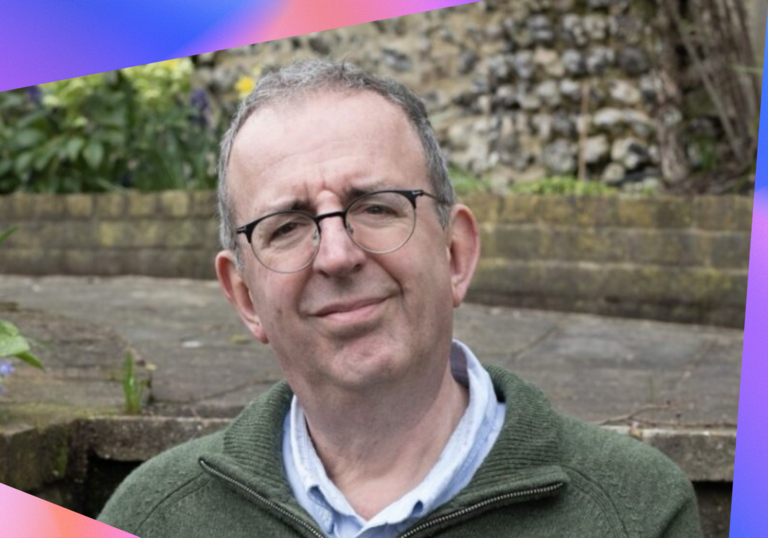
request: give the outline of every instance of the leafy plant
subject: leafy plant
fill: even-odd
[[[22,335],[17,327],[8,321],[0,319],[0,358],[7,357],[14,357],[28,364],[33,367],[44,370],[42,363],[32,352],[28,340]],[[15,369],[10,362],[4,362],[0,361],[0,379],[7,378]],[[17,230],[14,226],[0,233],[0,244]],[[0,395],[3,391],[2,384],[0,384]]]
[[[15,357],[32,366],[39,369],[45,370],[40,360],[31,352],[29,342],[21,335],[19,330],[16,326],[9,322],[4,320],[0,320],[0,357]]]
[[[135,361],[132,351],[128,350],[125,355],[123,373],[123,389],[125,401],[125,413],[132,415],[137,415],[141,413],[142,402],[141,402],[144,391],[148,388],[149,384],[148,380],[144,379],[137,379],[135,368]]]
[[[455,192],[461,196],[476,193],[489,191],[488,181],[484,178],[475,175],[453,164],[449,164],[448,169]]]
[[[508,192],[520,194],[547,195],[596,196],[614,195],[621,191],[617,188],[598,181],[582,181],[575,177],[569,176],[552,176],[529,182],[512,183],[508,188]],[[474,175],[467,171],[454,165],[449,165],[450,176],[457,194],[464,195],[482,192],[487,192],[491,190],[487,179]]]
[[[663,89],[655,115],[659,117],[673,116],[672,112],[676,108],[683,111],[683,123],[690,123],[694,117],[707,116],[717,120],[718,135],[712,141],[722,158],[708,162],[705,155],[703,166],[693,170],[689,169],[685,150],[688,143],[678,129],[660,122],[659,137],[660,160],[667,184],[678,192],[698,192],[721,193],[749,190],[758,144],[758,125],[760,113],[760,86],[762,61],[755,50],[748,3],[725,0],[692,0],[684,2],[670,2],[666,0],[654,0],[648,4],[653,14],[649,20],[654,26],[654,33],[661,39],[652,48],[657,51],[654,71],[669,78]],[[698,100],[704,105],[691,108]]]
[[[585,181],[581,181],[574,177],[560,176],[554,176],[536,181],[520,183],[514,183],[510,188],[510,192],[524,194],[549,195],[597,196],[611,195],[619,193],[618,189],[600,182]]]
[[[144,190],[212,188],[215,184],[215,166],[217,146],[222,129],[208,120],[208,100],[204,91],[191,89],[192,65],[190,59],[179,59],[45,84],[40,86],[0,93],[0,194],[14,191],[47,192],[92,192],[134,187]]]
[[[19,329],[11,323],[4,320],[0,320],[0,357],[15,357],[33,367],[44,370],[42,363],[31,351],[29,343],[20,333]],[[0,361],[0,379],[5,378],[16,370],[10,362]],[[0,395],[3,391],[3,387],[0,383]]]
[[[4,241],[17,230],[17,226],[12,226],[12,227],[0,233],[0,245]]]

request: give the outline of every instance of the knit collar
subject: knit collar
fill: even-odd
[[[437,511],[435,515],[469,506],[489,496],[541,487],[557,482],[568,483],[568,477],[558,465],[561,460],[561,420],[538,389],[524,382],[513,374],[495,366],[484,366],[490,374],[499,400],[508,403],[504,425],[493,448],[466,488],[452,500]],[[290,407],[292,392],[285,381],[279,383],[247,407],[224,431],[223,452],[203,455],[201,459],[209,466],[234,479],[267,499],[300,516],[304,514],[294,500],[282,469],[281,446],[283,420]]]

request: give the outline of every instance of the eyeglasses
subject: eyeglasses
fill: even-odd
[[[422,190],[383,190],[363,195],[355,199],[343,210],[314,216],[305,212],[292,210],[276,212],[258,219],[237,229],[236,234],[245,234],[255,256],[266,268],[279,273],[294,273],[302,270],[312,263],[319,250],[321,238],[320,221],[333,217],[341,217],[348,236],[362,250],[375,254],[391,253],[401,248],[412,236],[416,222],[416,199],[424,195],[440,202],[437,197]]]

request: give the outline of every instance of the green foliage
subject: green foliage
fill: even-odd
[[[15,191],[46,192],[96,192],[131,187],[147,190],[212,188],[215,184],[215,162],[220,129],[209,125],[207,96],[201,90],[193,91],[190,84],[192,65],[188,58],[135,67],[117,71],[49,83],[42,86],[0,93],[0,194]]]
[[[147,388],[149,384],[148,380],[144,379],[141,380],[137,379],[135,371],[135,362],[132,351],[128,350],[125,355],[123,373],[123,389],[125,401],[125,412],[130,415],[137,415],[141,413],[141,399],[144,392]]]
[[[529,182],[512,183],[508,188],[508,192],[519,194],[547,195],[584,196],[602,196],[618,194],[620,189],[595,181],[580,181],[576,178],[571,176],[552,176]],[[449,172],[456,192],[459,196],[483,192],[491,191],[488,180],[453,165],[449,165]]]
[[[722,167],[717,151],[715,140],[702,138],[692,140],[691,144],[695,147],[699,154],[700,158],[700,162],[697,168],[704,172],[711,172]]]
[[[454,189],[457,195],[461,196],[488,191],[489,187],[486,180],[454,165],[449,165],[448,169]]]
[[[0,244],[2,244],[4,240],[5,240],[17,230],[17,226],[12,226],[12,227],[2,232],[0,232]]]
[[[0,320],[0,357],[16,357],[29,365],[39,369],[44,370],[42,363],[30,350],[29,342],[21,335],[17,327],[10,323],[4,320]]]
[[[28,341],[20,332],[18,328],[10,322],[0,319],[0,358],[5,357],[15,357],[33,367],[44,370],[42,363],[32,352]],[[13,227],[0,233],[0,244],[17,230]]]
[[[600,182],[584,181],[579,181],[577,178],[565,176],[555,176],[536,181],[521,183],[514,183],[510,188],[510,192],[524,194],[547,195],[595,196],[601,196],[617,194],[620,190]]]

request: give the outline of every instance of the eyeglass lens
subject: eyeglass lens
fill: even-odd
[[[354,243],[367,252],[382,254],[395,251],[404,245],[410,237],[415,227],[415,212],[412,203],[402,194],[387,192],[365,195],[355,200],[349,207],[346,214],[346,223],[347,233]],[[309,265],[319,249],[320,243],[320,229],[314,220],[307,215],[299,212],[284,212],[275,214],[263,220],[254,228],[251,240],[251,245],[255,255],[266,267],[275,271],[288,273],[298,271]]]

